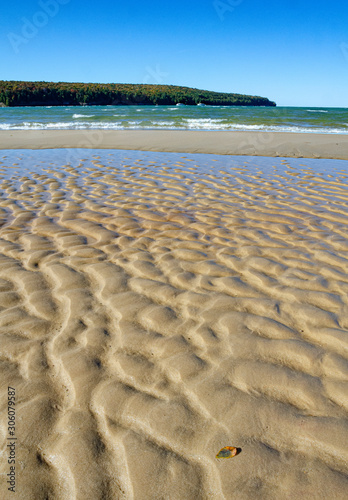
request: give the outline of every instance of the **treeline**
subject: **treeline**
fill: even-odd
[[[264,97],[215,92],[171,85],[133,84],[109,84],[49,82],[0,81],[0,102],[4,106],[26,106],[97,105],[174,105],[180,103],[187,105],[196,105],[200,103],[208,105],[255,106],[275,106],[276,104]]]

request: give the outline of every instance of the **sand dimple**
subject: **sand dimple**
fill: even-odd
[[[345,444],[348,427],[348,285],[347,176],[330,171],[321,173],[289,160],[238,160],[190,158],[178,155],[119,152],[94,155],[76,150],[68,163],[65,152],[55,153],[58,160],[31,164],[28,152],[12,160],[0,157],[0,309],[2,402],[8,385],[16,388],[18,499],[187,499],[258,498],[273,499],[322,498],[323,491],[330,491],[330,498],[343,499],[348,486],[348,456]],[[242,448],[235,458],[219,461],[214,458],[224,445]],[[2,419],[3,450],[7,430]],[[2,475],[8,472],[7,463],[1,462]]]

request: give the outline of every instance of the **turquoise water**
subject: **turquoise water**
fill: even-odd
[[[203,130],[252,130],[288,132],[304,132],[338,134],[348,134],[348,108],[332,108],[264,107],[197,106],[189,106],[180,105],[176,106],[92,106],[26,107],[0,108],[0,130],[30,129],[34,130],[51,129],[151,129]]]

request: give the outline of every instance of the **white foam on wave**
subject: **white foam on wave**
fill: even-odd
[[[73,118],[75,119],[82,118],[90,118],[95,116],[96,115],[91,115],[77,114],[73,114]]]
[[[56,122],[50,123],[28,122],[24,122],[21,124],[0,124],[0,130],[36,130],[67,129],[87,129],[121,129],[126,128],[119,122],[110,123],[90,122]]]
[[[206,123],[215,123],[224,121],[224,119],[220,118],[214,118],[216,119],[210,118],[188,118],[183,120],[189,123],[195,122]]]
[[[308,109],[305,111],[315,113],[328,113],[328,111],[326,110],[314,110]]]
[[[345,128],[313,127],[292,126],[276,125],[265,125],[267,124],[259,125],[255,124],[251,125],[240,124],[234,123],[229,123],[225,130],[241,130],[277,132],[303,133],[342,134],[347,134],[348,132]]]
[[[260,124],[227,123],[222,119],[212,119],[208,118],[200,119],[191,119],[183,119],[179,122],[160,120],[151,120],[146,126],[142,120],[106,122],[77,120],[73,121],[44,123],[32,121],[32,122],[27,121],[20,123],[0,123],[0,130],[51,130],[58,129],[62,130],[77,129],[81,130],[98,129],[107,130],[140,129],[198,130],[225,131],[254,131],[277,132],[304,133],[341,134],[348,134],[348,124],[341,128],[327,127],[310,127]]]
[[[175,122],[171,121],[159,121],[157,122],[151,122],[153,125],[158,126],[164,126],[173,127],[175,124]]]
[[[224,123],[220,123],[224,120],[212,119],[190,119],[186,120],[186,126],[184,123],[184,128],[202,130],[226,130],[229,126]]]
[[[227,123],[221,123],[226,121],[223,119],[200,118],[195,119],[189,118],[190,119],[185,119],[183,120],[185,129],[186,128],[193,129],[226,129]],[[186,123],[186,127],[185,128],[185,123]]]

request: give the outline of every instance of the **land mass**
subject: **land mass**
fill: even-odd
[[[85,83],[48,82],[0,81],[0,106],[22,106],[101,105],[174,105],[178,104],[193,105],[201,104],[206,105],[251,106],[276,106],[276,103],[264,97],[230,93],[215,92],[186,87],[170,85],[134,84],[119,84],[113,83],[107,84]]]

